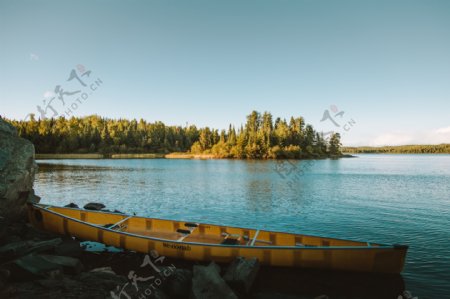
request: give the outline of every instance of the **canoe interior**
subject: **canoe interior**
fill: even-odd
[[[122,214],[92,211],[69,208],[49,206],[42,206],[46,209],[77,220],[97,226],[103,227],[122,232],[163,240],[187,243],[218,245],[228,245],[252,247],[334,247],[377,247],[383,245],[379,244],[323,237],[269,231],[218,225],[195,223],[188,222],[131,216]]]
[[[400,273],[404,265],[408,246],[379,244],[322,237],[208,224],[140,217],[121,214],[42,205],[43,204],[29,204],[29,220],[35,227],[56,233],[72,236],[84,240],[100,242],[105,244],[143,253],[155,251],[164,256],[195,261],[230,263],[237,257],[257,258],[262,265],[321,269],[385,273]]]

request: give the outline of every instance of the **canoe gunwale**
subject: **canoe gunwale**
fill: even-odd
[[[378,246],[281,246],[233,245],[193,242],[179,241],[154,237],[126,232],[116,230],[101,226],[74,218],[68,216],[49,209],[53,207],[80,211],[84,211],[82,209],[41,204],[29,203],[34,208],[59,216],[59,217],[68,219],[75,222],[106,231],[118,234],[131,236],[147,240],[150,240],[175,244],[183,244],[197,246],[219,247],[224,248],[268,249],[305,250],[322,250],[326,249],[333,250],[372,250],[395,249],[408,249],[408,245],[404,245],[396,244],[392,245],[376,243],[372,243]],[[119,215],[123,216],[128,219],[132,217],[148,219],[153,219],[184,222],[185,221],[174,220],[168,219],[154,218],[115,213],[109,212],[85,210],[88,212],[108,214]],[[306,236],[324,238],[328,237],[301,234],[302,236]],[[351,241],[353,240],[333,238],[334,240]],[[200,223],[203,225],[207,225],[220,226],[215,224]],[[268,231],[272,233],[285,233],[287,232]]]

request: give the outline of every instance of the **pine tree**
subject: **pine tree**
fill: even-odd
[[[333,133],[330,138],[329,145],[329,151],[330,155],[334,156],[338,156],[341,155],[341,151],[340,149],[341,145],[340,138],[340,134],[338,133]]]

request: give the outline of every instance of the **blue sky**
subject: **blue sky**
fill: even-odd
[[[450,1],[312,1],[210,1],[42,1],[0,0],[0,115],[20,120],[30,113],[38,114],[37,105],[44,107],[43,100],[49,101],[57,85],[70,92],[81,89],[76,80],[67,81],[72,68],[81,75],[79,64],[91,71],[90,76],[81,77],[88,85],[98,78],[103,83],[83,101],[75,102],[80,93],[65,97],[64,104],[56,98],[51,104],[59,114],[64,114],[74,102],[77,106],[71,113],[76,116],[95,114],[107,117],[143,118],[150,121],[160,120],[168,124],[193,124],[225,129],[229,123],[240,125],[252,110],[269,111],[276,116],[287,117],[301,115],[318,130],[341,132],[345,145],[371,145],[450,142]],[[328,120],[321,122],[323,112],[333,106],[334,111],[345,111],[335,119],[338,127]]]

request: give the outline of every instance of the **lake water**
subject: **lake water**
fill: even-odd
[[[358,157],[335,160],[287,161],[185,160],[156,159],[151,160],[41,160],[35,188],[43,203],[63,205],[73,202],[80,206],[93,201],[104,203],[109,208],[144,216],[285,231],[383,243],[399,243],[411,245],[402,277],[404,288],[420,298],[450,298],[450,155],[360,155]],[[339,298],[373,298],[368,294],[356,294],[349,292],[348,297],[344,296]]]

